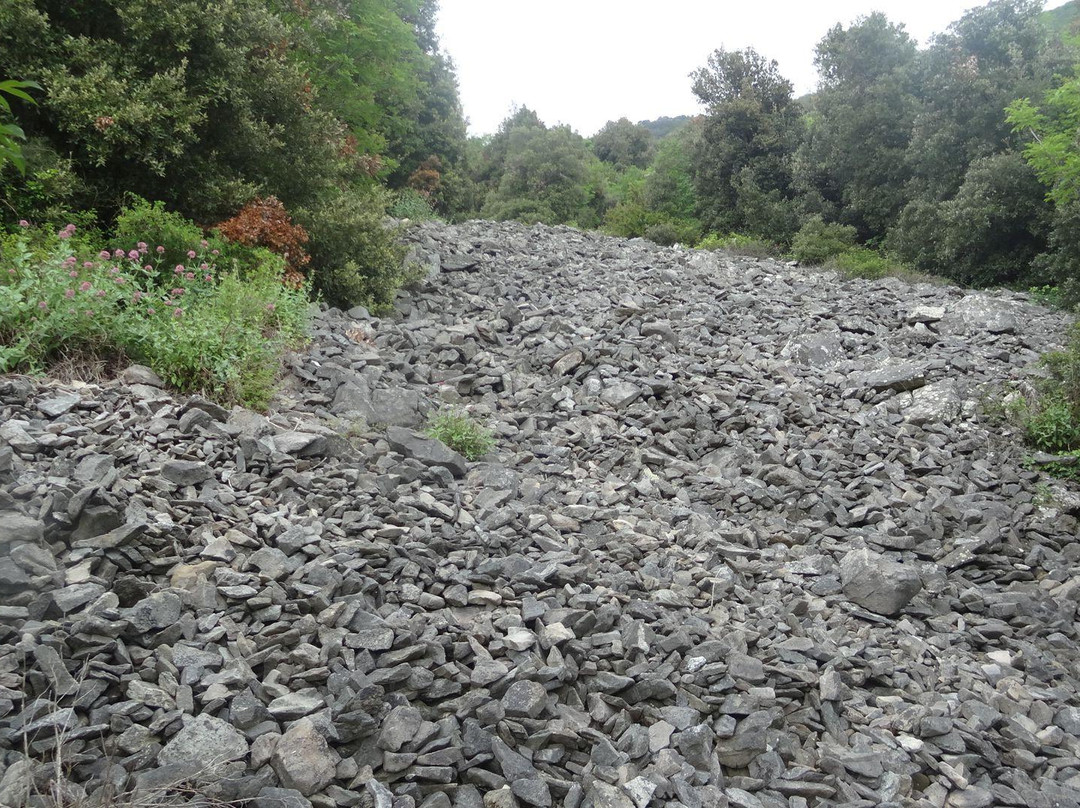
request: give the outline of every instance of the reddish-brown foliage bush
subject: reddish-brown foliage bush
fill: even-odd
[[[237,215],[216,225],[219,232],[225,239],[246,245],[263,247],[284,258],[287,265],[286,280],[294,283],[303,279],[302,268],[311,260],[304,247],[310,238],[302,226],[294,224],[284,206],[277,198],[270,196],[265,198],[257,198],[243,207]]]
[[[417,191],[426,198],[430,198],[441,187],[441,162],[438,157],[433,155],[422,162],[419,166],[409,177],[407,181],[407,186]]]

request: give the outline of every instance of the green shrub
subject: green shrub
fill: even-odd
[[[1080,324],[1074,324],[1070,331],[1068,343],[1064,350],[1050,353],[1044,356],[1042,361],[1049,374],[1034,400],[1026,401],[1019,409],[1019,419],[1025,431],[1028,442],[1039,450],[1055,454],[1063,454],[1080,449]]]
[[[470,460],[476,460],[494,449],[495,442],[492,433],[473,419],[467,413],[457,410],[451,410],[433,414],[430,418],[425,432],[429,436],[438,440]]]
[[[830,258],[826,263],[827,267],[835,269],[848,278],[877,279],[896,273],[899,269],[908,269],[903,265],[898,263],[879,251],[863,247],[854,247]]]
[[[0,169],[0,218],[8,219],[12,224],[19,220],[27,220],[37,225],[47,226],[51,234],[70,221],[79,225],[79,233],[85,233],[96,221],[96,213],[92,210],[83,210],[75,216],[70,212],[85,203],[86,185],[74,170],[72,160],[59,154],[41,138],[31,138],[22,148],[26,163],[25,173],[19,173],[12,164]]]
[[[706,235],[697,243],[696,248],[706,250],[720,250],[733,254],[761,258],[780,256],[781,252],[779,245],[756,237],[743,234],[733,233],[723,236],[714,232]]]
[[[679,242],[679,235],[678,230],[674,224],[669,221],[662,221],[648,227],[645,231],[644,237],[662,246],[671,246]]]
[[[1039,450],[1053,454],[1062,454],[1080,448],[1080,422],[1077,418],[1076,408],[1063,396],[1058,393],[1051,393],[1042,396],[1035,406],[1025,409],[1020,416],[1029,443]]]
[[[606,212],[602,230],[608,234],[625,238],[643,237],[649,227],[655,223],[655,217],[640,200],[636,199],[622,201]]]
[[[182,391],[198,391],[223,402],[262,408],[268,403],[285,348],[301,340],[308,321],[306,289],[288,289],[280,281],[283,264],[266,253],[264,265],[242,278],[234,269],[219,273],[213,254],[197,242],[191,246],[194,258],[169,270],[145,242],[128,250],[102,250],[94,257],[78,256],[71,246],[74,225],[68,225],[46,249],[32,249],[29,238],[20,238],[6,248],[0,267],[0,372],[45,370],[54,362],[67,359],[94,361],[109,357],[141,360]]]
[[[1056,285],[1043,285],[1029,288],[1029,293],[1035,302],[1041,305],[1051,308],[1063,308],[1066,306],[1064,293],[1061,287]]]
[[[388,214],[397,219],[407,219],[417,221],[435,220],[439,218],[428,198],[414,189],[408,188],[395,192],[392,196],[391,203],[388,210]]]
[[[127,251],[140,243],[146,244],[152,255],[167,272],[177,265],[187,265],[190,260],[188,252],[200,246],[205,237],[202,228],[178,213],[167,210],[161,201],[150,202],[140,197],[131,195],[117,218],[110,247]],[[214,248],[221,249],[217,243]]]
[[[804,264],[819,265],[831,258],[845,252],[854,246],[857,232],[854,227],[835,223],[827,223],[819,216],[815,216],[806,222],[796,234],[792,242],[792,252],[796,260]]]
[[[537,224],[554,225],[562,223],[559,217],[546,202],[525,198],[512,198],[489,201],[482,210],[482,215],[487,218],[499,221],[516,221],[530,225]]]
[[[297,216],[309,233],[310,268],[314,287],[331,305],[346,309],[359,305],[368,306],[374,313],[385,313],[391,309],[397,290],[411,279],[403,265],[405,250],[395,240],[395,232],[384,225],[385,199],[373,189],[341,194],[325,201],[314,209],[298,212]]]

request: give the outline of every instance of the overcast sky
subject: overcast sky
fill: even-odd
[[[439,22],[441,45],[455,60],[465,112],[473,135],[493,133],[515,104],[533,108],[547,124],[567,123],[586,137],[594,133],[607,121],[625,116],[634,121],[699,112],[700,108],[690,90],[689,72],[705,65],[708,54],[719,47],[731,50],[752,46],[765,56],[778,61],[782,73],[794,83],[797,96],[812,90],[817,80],[812,59],[815,45],[834,23],[848,23],[875,10],[883,11],[923,45],[978,2],[971,0],[881,0],[875,4],[854,0],[482,0],[441,0]],[[1048,9],[1061,5],[1068,0],[1049,0]]]

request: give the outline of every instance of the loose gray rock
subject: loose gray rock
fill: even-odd
[[[864,548],[851,551],[844,556],[840,563],[841,579],[845,596],[869,611],[888,616],[898,614],[922,589],[922,580],[916,571]]]
[[[160,765],[189,764],[208,774],[218,771],[225,763],[242,758],[249,753],[248,742],[240,732],[223,720],[203,713],[188,721],[158,753],[157,761]]]

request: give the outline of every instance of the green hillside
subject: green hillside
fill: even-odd
[[[1080,17],[1080,0],[1072,0],[1060,7],[1042,12],[1042,18],[1051,30],[1056,33],[1077,33],[1077,21]]]

